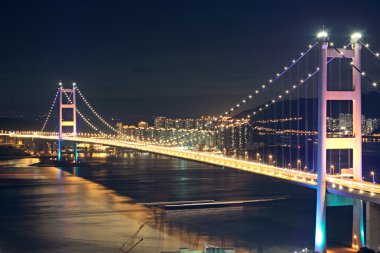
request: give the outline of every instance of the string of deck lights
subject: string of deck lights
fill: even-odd
[[[78,87],[74,82],[75,87],[76,85],[76,90],[77,90],[80,96],[88,107],[95,115],[99,120],[113,131],[116,132],[118,132],[118,130],[110,125],[110,124],[99,115],[90,104],[84,96]]]
[[[282,134],[284,133],[290,135],[302,136],[311,135],[317,135],[317,132],[315,131],[293,130],[295,129],[281,129],[262,127],[257,126],[253,128],[259,131],[273,132],[271,133],[275,134]]]
[[[296,59],[293,59],[291,64],[289,66],[285,66],[283,71],[281,73],[277,73],[275,78],[273,79],[269,79],[267,84],[263,84],[260,88],[255,90],[254,95],[260,94],[262,90],[263,90],[271,84],[272,84],[280,78],[297,63],[313,49],[318,43],[318,41],[312,45],[310,44],[308,49],[306,52],[302,52],[300,53],[300,57]],[[230,114],[237,109],[242,105],[246,104],[247,102],[253,98],[253,94],[251,94],[244,98],[238,103],[234,106],[224,112],[224,116],[225,115],[229,115]],[[221,118],[223,115],[220,115]]]
[[[268,123],[276,123],[280,122],[295,121],[301,120],[304,118],[300,117],[288,117],[290,118],[286,118],[274,119],[262,120],[252,121],[252,123],[259,123],[263,124]]]
[[[40,132],[43,132],[47,124],[48,120],[49,120],[53,109],[57,99],[59,93],[59,89],[58,89],[56,94],[55,95],[54,100],[53,98],[53,103],[51,105],[50,109],[43,125],[43,127],[42,127]]]
[[[89,121],[77,108],[75,108],[77,113],[80,115],[80,116],[92,129],[96,131],[100,131],[98,132],[102,134],[104,133],[97,128],[91,123]],[[63,91],[63,92],[70,103],[72,104],[72,101],[63,88],[62,87]]]

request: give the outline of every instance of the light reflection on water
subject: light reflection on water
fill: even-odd
[[[239,252],[248,252],[253,249],[278,247],[294,253],[294,247],[311,247],[314,239],[314,191],[284,183],[278,180],[218,167],[141,152],[131,152],[124,153],[123,158],[103,156],[83,159],[93,164],[88,166],[60,169],[52,167],[40,167],[26,166],[36,160],[13,160],[8,162],[12,167],[2,168],[0,174],[15,173],[24,173],[33,174],[39,177],[24,178],[15,176],[10,182],[0,177],[2,207],[0,214],[0,235],[0,249],[16,252],[24,251],[37,252],[113,252],[137,230],[140,222],[150,218],[149,224],[145,226],[141,234],[144,239],[134,252],[159,252],[165,250],[175,250],[181,247],[202,248],[204,242],[219,245],[236,247]],[[158,208],[148,208],[137,203],[145,203],[165,201],[226,200],[246,200],[274,196],[288,196],[287,202],[270,203],[256,207],[238,207],[168,211],[164,211]],[[342,241],[339,237],[341,230],[350,230],[346,224],[331,224],[338,232],[330,239]],[[346,209],[330,216],[350,216]]]
[[[22,159],[18,159],[4,160],[0,160],[0,166],[5,167],[11,166],[14,167],[26,167],[31,164],[39,162],[39,159],[37,158],[24,158]]]
[[[138,222],[151,216],[151,211],[141,205],[129,204],[130,198],[122,196],[100,185],[78,177],[74,177],[69,173],[59,169],[51,167],[38,168],[32,167],[24,167],[21,172],[19,167],[2,169],[2,173],[13,171],[14,175],[33,172],[44,176],[44,180],[40,178],[37,183],[33,178],[24,178],[12,177],[16,180],[9,189],[3,190],[0,196],[3,204],[8,204],[8,208],[17,209],[16,213],[2,208],[1,225],[0,250],[9,251],[16,252],[26,251],[31,252],[113,252],[136,231],[139,226]],[[141,246],[145,251],[138,250],[135,252],[155,252],[159,249],[171,249],[161,244],[164,242],[169,245],[178,248],[182,245],[186,245],[174,236],[166,234],[166,229],[158,230],[152,225],[147,225],[144,229],[142,235],[145,239]],[[0,185],[4,186],[2,180]]]

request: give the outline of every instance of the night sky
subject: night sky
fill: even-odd
[[[3,1],[0,8],[0,81],[1,87],[0,116],[46,114],[60,79],[69,86],[74,80],[97,110],[108,116],[144,115],[195,116],[207,114],[220,114],[228,106],[270,78],[309,44],[324,24],[335,44],[340,45],[349,42],[349,35],[354,31],[360,31],[373,48],[380,50],[380,25],[379,10],[374,1],[190,1],[68,1]]]

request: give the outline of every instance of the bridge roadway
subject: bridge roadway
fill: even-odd
[[[77,136],[71,136],[67,135],[63,136],[63,140],[69,141],[98,144],[125,148],[155,153],[185,159],[246,171],[276,178],[303,186],[315,189],[317,184],[317,174],[299,170],[283,168],[247,160],[228,157],[218,154],[209,153],[209,152],[194,151],[183,149],[176,147],[168,147],[139,142],[126,141],[115,138],[104,138],[83,134]],[[367,201],[374,203],[380,204],[380,184],[363,181],[355,181],[349,178],[339,178],[331,176],[327,176],[327,188],[328,192],[339,195]],[[58,140],[57,134],[44,134],[28,132],[2,132],[0,136],[6,136],[20,138],[31,138],[53,140]]]

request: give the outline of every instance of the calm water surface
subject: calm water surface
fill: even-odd
[[[85,158],[92,165],[82,167],[70,168],[28,166],[39,159],[24,159],[0,161],[0,252],[119,252],[119,248],[138,228],[140,223],[149,220],[142,230],[138,237],[144,239],[133,252],[160,252],[166,250],[176,250],[180,247],[201,248],[205,242],[216,245],[236,247],[237,252],[253,252],[257,250],[264,252],[292,252],[296,249],[307,247],[312,248],[314,239],[315,191],[290,184],[279,180],[240,171],[142,152],[126,151],[122,157],[116,158],[99,157]],[[232,200],[249,200],[278,197],[286,200],[268,202],[262,205],[254,206],[183,210],[163,210],[146,206],[147,203],[160,202],[209,200],[225,201]],[[350,208],[341,207],[328,210],[328,240],[330,244],[349,243],[351,234],[351,221],[352,213]]]

